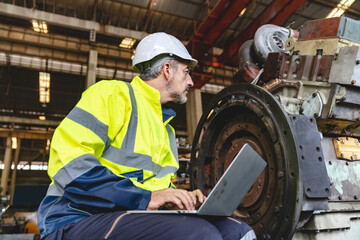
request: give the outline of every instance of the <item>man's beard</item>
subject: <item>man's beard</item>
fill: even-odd
[[[182,93],[177,92],[172,88],[173,84],[174,76],[166,85],[167,90],[170,92],[171,96],[174,100],[174,102],[179,104],[183,104],[187,102],[187,97],[185,93],[185,91]],[[190,87],[189,87],[185,90],[189,91]]]

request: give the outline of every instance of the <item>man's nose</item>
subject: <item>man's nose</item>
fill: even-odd
[[[194,86],[193,80],[192,80],[191,76],[189,76],[188,81],[188,85],[192,87]]]

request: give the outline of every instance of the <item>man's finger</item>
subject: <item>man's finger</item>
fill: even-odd
[[[185,191],[178,191],[176,196],[180,199],[185,206],[187,210],[191,210],[194,209],[194,205],[192,199],[189,195],[187,191],[183,190]]]
[[[196,204],[196,198],[194,198],[194,197],[191,193],[191,192],[185,190],[185,191],[182,192],[185,196],[187,199],[189,203],[190,207],[190,208],[188,209],[193,210]]]
[[[195,193],[193,192],[188,192],[191,197],[193,202],[194,202],[194,205],[196,205],[198,200],[197,201],[197,197]]]
[[[193,192],[197,199],[200,203],[203,203],[205,199],[205,197],[202,193],[201,190],[197,189],[193,191]]]
[[[180,209],[184,209],[184,206],[182,201],[175,195],[174,195],[170,197],[169,202],[173,203],[174,204]]]

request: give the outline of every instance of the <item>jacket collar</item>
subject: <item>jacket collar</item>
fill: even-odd
[[[144,97],[149,101],[153,103],[157,103],[160,104],[160,92],[156,89],[152,87],[144,81],[138,76],[137,76],[132,80],[131,85],[133,85],[136,90],[140,92],[140,94]]]
[[[164,124],[166,124],[171,121],[171,119],[175,117],[176,113],[173,109],[165,107],[166,106],[161,105],[160,100],[160,92],[156,89],[152,87],[149,85],[138,76],[137,76],[132,80],[131,84],[138,92],[150,102],[159,107],[162,111],[163,120]]]

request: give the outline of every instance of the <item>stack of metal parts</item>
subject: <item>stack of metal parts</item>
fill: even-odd
[[[205,112],[200,121],[194,138],[191,161],[191,185],[209,192],[244,143],[248,143],[268,162],[268,166],[262,174],[239,206],[235,215],[244,220],[252,226],[260,239],[340,239],[358,239],[360,235],[360,71],[360,22],[345,17],[308,21],[298,32],[293,30],[266,24],[258,30],[254,39],[244,44],[239,51],[239,70],[236,76],[236,84],[225,89],[218,94]]]

